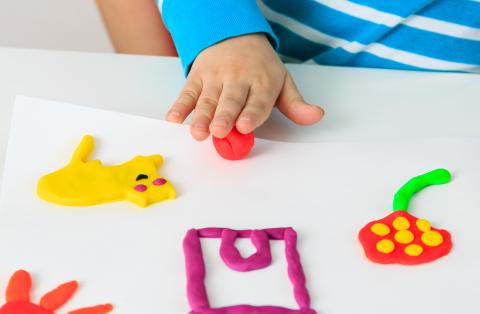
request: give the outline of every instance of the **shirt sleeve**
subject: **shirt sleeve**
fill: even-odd
[[[265,33],[276,50],[278,45],[278,41],[272,29],[259,8],[255,0],[163,0],[162,13],[166,25],[172,35],[186,75],[188,74],[191,65],[199,53],[205,49],[221,41],[229,38],[247,34],[258,33]]]

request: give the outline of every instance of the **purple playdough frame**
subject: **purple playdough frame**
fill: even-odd
[[[280,228],[257,230],[233,230],[225,228],[206,228],[202,229],[193,229],[189,230],[184,240],[183,246],[185,255],[187,278],[187,290],[188,300],[192,309],[190,314],[317,314],[314,310],[310,308],[310,297],[305,284],[306,280],[297,249],[297,234],[293,228]],[[295,299],[300,309],[291,309],[275,306],[259,306],[241,305],[218,308],[211,308],[209,302],[205,284],[206,271],[201,246],[200,238],[221,238],[220,255],[227,266],[234,270],[244,272],[261,269],[270,266],[272,259],[270,248],[270,240],[285,240],[285,251],[288,268],[288,274],[293,287]],[[236,238],[250,238],[258,251],[247,258],[243,258],[235,245]]]

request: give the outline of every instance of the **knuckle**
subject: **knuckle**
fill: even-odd
[[[253,103],[249,105],[249,112],[257,116],[263,117],[269,114],[269,109],[267,105],[260,103],[256,102],[258,103]]]
[[[262,80],[255,83],[256,87],[256,89],[255,87],[256,92],[263,93],[267,93],[271,90],[273,85],[274,85],[271,80]]]
[[[188,89],[184,89],[181,94],[181,97],[179,98],[185,98],[185,99],[193,101],[197,99],[198,97],[199,96],[197,91],[193,89],[189,88]]]
[[[214,111],[210,109],[200,107],[195,110],[195,114],[196,120],[201,119],[205,119],[210,120],[212,119],[214,115]]]
[[[210,121],[213,117],[213,113],[209,112],[210,111],[199,109],[201,110],[196,110],[195,115],[193,121],[193,123],[203,121]]]
[[[234,119],[234,118],[233,114],[227,111],[220,111],[222,112],[218,112],[215,114],[215,118],[223,119],[227,121],[233,121]]]
[[[216,107],[218,103],[218,100],[211,97],[205,96],[203,97],[201,97],[198,103],[203,107],[212,108]]]
[[[273,85],[275,85],[276,78],[280,76],[274,76],[260,75],[260,76],[256,78],[255,84],[258,90],[270,90]]]
[[[241,100],[242,96],[239,94],[230,93],[225,95],[222,98],[222,102],[229,105],[241,106]]]
[[[258,84],[254,87],[252,87],[251,94],[253,95],[261,101],[259,102],[266,103],[270,102],[270,99],[274,98],[278,95],[279,91],[277,86],[273,84],[269,84],[263,85]]]
[[[285,73],[283,72],[275,71],[273,70],[267,74],[259,75],[255,80],[255,84],[254,84],[257,89],[270,91],[273,88],[284,83],[285,79]]]
[[[195,109],[193,117],[192,122],[205,121],[203,120],[211,119],[213,116],[213,114],[207,110],[203,109]]]
[[[191,110],[192,106],[193,105],[190,105],[180,99],[181,100],[176,101],[173,106],[172,109],[178,110],[180,111]]]

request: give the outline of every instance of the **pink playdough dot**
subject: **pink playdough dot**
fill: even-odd
[[[161,178],[158,178],[154,180],[153,183],[155,185],[164,185],[167,181],[165,179]]]
[[[136,185],[134,188],[136,191],[141,192],[145,192],[147,190],[147,186],[142,184],[138,184],[140,185]]]

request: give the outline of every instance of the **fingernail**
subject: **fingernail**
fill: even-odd
[[[180,112],[176,111],[170,111],[168,114],[169,117],[178,118],[180,116]]]
[[[238,121],[239,122],[243,123],[247,122],[251,122],[252,119],[248,116],[243,116],[239,118]]]
[[[206,131],[207,129],[206,125],[202,124],[195,124],[194,123],[193,128],[201,131]]]

